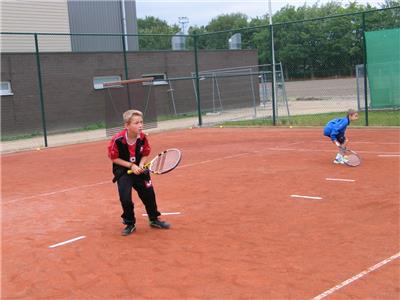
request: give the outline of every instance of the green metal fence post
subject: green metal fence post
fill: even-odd
[[[201,105],[200,102],[200,90],[199,83],[200,85],[199,78],[198,58],[198,37],[197,33],[194,33],[193,37],[194,39],[194,48],[195,68],[195,73],[196,93],[197,103],[198,117],[199,126],[202,126]]]
[[[45,147],[48,147],[47,135],[46,122],[45,112],[44,101],[43,90],[42,81],[41,68],[39,52],[38,38],[38,34],[36,32],[34,35],[35,44],[36,58],[38,77],[39,92],[40,98],[41,110],[42,124],[44,137],[44,141]]]
[[[367,74],[368,76],[367,67],[367,52],[366,45],[365,26],[365,14],[363,11],[362,16],[362,23],[363,51],[363,57],[364,77],[364,89],[365,109],[365,125],[369,127],[368,108],[368,85]]]
[[[275,73],[275,69],[274,71],[275,65],[274,51],[273,32],[273,25],[271,24],[269,25],[270,31],[270,43],[271,47],[270,52],[271,58],[272,74],[272,90],[271,88],[272,96],[272,116],[273,126],[277,125],[276,124],[276,105],[275,86],[276,82]]]

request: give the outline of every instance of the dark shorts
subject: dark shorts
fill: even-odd
[[[337,141],[341,144],[345,143],[346,139],[344,135],[345,134],[341,134],[337,135]]]

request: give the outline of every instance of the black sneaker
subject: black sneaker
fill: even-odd
[[[150,220],[149,225],[154,228],[167,229],[171,228],[170,227],[170,224],[164,221],[162,221],[158,219],[154,220]]]
[[[130,224],[129,226],[128,224],[122,232],[122,235],[125,236],[129,235],[130,234],[136,230],[136,226],[134,224]]]

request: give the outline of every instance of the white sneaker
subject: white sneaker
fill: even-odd
[[[343,157],[342,154],[339,153],[337,154],[335,159],[339,161],[341,161]]]
[[[335,159],[333,162],[335,164],[343,164],[346,163],[342,160]]]

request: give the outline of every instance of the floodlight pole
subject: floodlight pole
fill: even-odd
[[[121,0],[120,3],[121,8],[122,22],[122,29],[124,36],[126,46],[126,50],[128,50],[128,45],[127,28],[126,15],[125,0]]]
[[[178,17],[179,21],[179,22],[181,25],[182,30],[182,34],[185,34],[185,24],[189,23],[189,21],[188,17]]]
[[[272,106],[273,124],[275,127],[276,123],[276,83],[275,62],[274,41],[273,27],[272,18],[272,11],[271,0],[268,0],[269,10],[269,20],[271,39],[271,49],[272,69]]]

